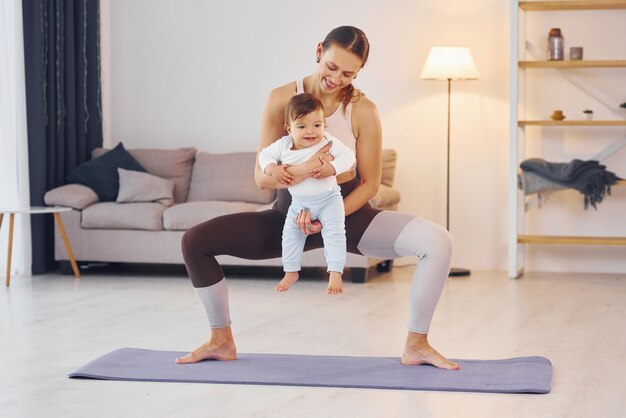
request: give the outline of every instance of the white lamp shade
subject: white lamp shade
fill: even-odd
[[[469,47],[453,46],[443,46],[441,47],[432,47],[429,53],[420,78],[431,80],[470,80],[479,78],[479,73],[472,57]]]

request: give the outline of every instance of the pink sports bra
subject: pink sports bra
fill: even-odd
[[[356,153],[356,138],[354,135],[352,128],[351,119],[352,103],[348,103],[344,113],[343,105],[339,105],[336,111],[330,116],[326,118],[327,129],[329,133],[341,140],[342,142]],[[296,94],[304,93],[303,80],[301,79],[296,80]]]

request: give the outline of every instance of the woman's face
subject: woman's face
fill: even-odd
[[[338,92],[344,87],[352,83],[353,80],[363,64],[362,60],[356,55],[348,50],[338,46],[332,45],[324,52],[320,43],[317,49],[317,53],[320,58],[318,66],[318,81],[321,89],[324,94],[330,94]]]

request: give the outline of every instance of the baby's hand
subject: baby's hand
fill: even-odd
[[[296,178],[286,170],[290,165],[275,165],[268,170],[270,175],[278,180],[282,184],[288,185],[292,185],[295,179]]]

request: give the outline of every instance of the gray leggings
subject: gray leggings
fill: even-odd
[[[413,276],[409,295],[410,305],[408,330],[419,333],[428,333],[434,311],[449,272],[452,248],[451,237],[444,227],[422,218],[396,212],[379,210],[367,205],[346,217],[347,248],[349,252],[382,259],[391,259],[403,256],[417,256],[419,260]],[[227,283],[215,256],[228,255],[250,259],[263,259],[281,257],[281,235],[284,219],[283,210],[289,206],[289,202],[281,201],[281,194],[274,209],[261,212],[251,212],[222,216],[200,224],[187,231],[183,237],[182,248],[187,270],[196,291],[203,303],[212,329],[230,325]],[[313,234],[306,239],[305,251],[323,246],[320,234]],[[353,182],[341,185],[344,196],[356,186]]]

